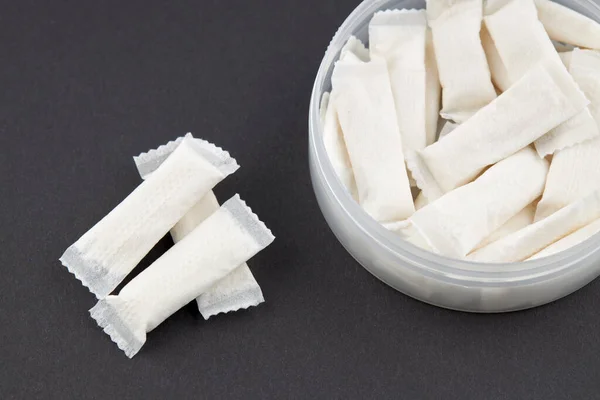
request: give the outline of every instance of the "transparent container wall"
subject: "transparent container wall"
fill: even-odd
[[[345,248],[358,262],[379,279],[399,291],[424,302],[451,309],[474,312],[501,312],[519,310],[537,306],[556,300],[575,291],[600,275],[600,237],[563,254],[533,263],[532,273],[471,273],[461,268],[461,262],[433,255],[403,242],[367,216],[351,199],[335,175],[326,155],[322,142],[318,109],[322,93],[331,90],[330,79],[334,63],[343,44],[352,33],[366,43],[368,39],[368,23],[374,11],[397,8],[424,8],[425,1],[373,0],[362,3],[340,29],[325,56],[313,90],[309,120],[310,135],[309,152],[310,171],[316,197],[323,214],[334,234]],[[600,14],[589,1],[557,1],[595,19],[600,20]],[[485,271],[489,266],[479,264],[476,270]]]

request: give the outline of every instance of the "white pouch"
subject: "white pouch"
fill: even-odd
[[[491,102],[496,96],[486,58],[480,39],[480,31],[482,19],[482,0],[427,0],[427,11],[428,23],[432,30],[435,53],[442,88],[442,99],[443,107],[441,113],[442,117],[460,123],[466,121],[478,110]]]
[[[421,151],[407,155],[408,166],[419,187],[430,202],[448,192],[473,180],[485,167],[493,164],[507,157],[530,144],[549,130],[580,112],[589,103],[562,64],[558,62],[546,61],[535,66],[520,80],[490,104],[482,109],[470,119],[461,125],[450,135]]]
[[[597,124],[600,125],[600,51],[590,50],[573,49],[569,65],[569,71],[580,88],[590,101],[589,109]]]
[[[583,92],[590,101],[588,108],[578,115],[562,124],[536,141],[536,147],[540,154],[556,153],[555,149],[563,149],[567,151],[567,147],[592,142],[594,138],[600,138],[600,52],[593,50],[587,50],[575,49],[569,52],[559,54],[561,59]]]
[[[242,264],[232,272],[196,299],[199,311],[205,319],[217,314],[235,311],[257,305],[265,301],[260,287],[246,264]],[[175,243],[179,242],[206,219],[220,208],[219,204],[213,192],[209,191],[197,204],[180,219],[170,232]],[[153,160],[164,160],[174,151],[183,138],[181,138],[133,158],[143,180],[147,179],[153,171],[150,165],[160,166]],[[185,137],[193,137],[189,134]]]
[[[151,331],[171,315],[211,287],[275,240],[270,231],[237,195],[228,201],[218,210],[123,288],[118,295],[106,297],[90,310],[90,314],[125,354],[131,358],[137,353],[146,341],[146,333]]]
[[[331,101],[335,103],[357,186],[359,203],[367,213],[380,222],[403,220],[414,213],[414,206],[403,154],[402,139],[399,131],[387,67],[384,59],[376,58],[367,63],[342,61],[337,62],[332,76],[333,94]]]
[[[473,182],[450,192],[416,212],[410,219],[412,223],[427,242],[436,252],[449,257],[462,258],[471,252],[478,244],[540,196],[543,190],[549,162],[538,157],[534,150],[528,147],[492,166]]]
[[[542,220],[555,212],[594,191],[600,189],[600,137],[559,151],[554,156],[551,164],[545,189],[541,200],[538,205],[535,218],[536,221]]]
[[[323,128],[323,138],[326,151],[336,174],[346,189],[356,201],[358,197],[357,190],[353,172],[340,124],[338,118],[334,95],[330,99],[327,111],[326,110],[325,120]]]
[[[562,252],[583,242],[600,232],[600,219],[599,219],[567,236],[542,250],[542,251],[529,258],[528,260],[532,260],[550,256]]]
[[[477,249],[487,246],[489,244],[501,239],[506,236],[524,228],[533,223],[536,209],[536,202],[529,205],[522,210],[480,243],[476,248]]]
[[[596,191],[582,199],[560,210],[548,217],[486,246],[470,254],[466,260],[479,262],[498,263],[506,263],[523,261],[562,238],[600,218],[600,191]]]
[[[548,34],[553,40],[581,47],[600,50],[600,24],[593,20],[573,10],[552,1],[546,0],[535,0],[538,12],[538,17]]]
[[[513,84],[520,79],[534,66],[542,60],[554,60],[558,62],[560,58],[552,42],[537,17],[537,11],[533,0],[487,0],[484,12],[484,21],[508,75],[509,84]],[[598,135],[598,130],[589,112],[585,110],[579,114],[554,129],[538,139],[535,143],[536,149],[541,157],[545,156],[563,148],[582,142]],[[495,81],[501,81],[498,77]]]
[[[484,10],[484,21],[486,29],[492,40],[508,76],[509,86],[521,79],[531,68],[539,62],[546,59],[558,60],[558,54],[554,46],[537,17],[535,5],[533,0],[487,0]],[[500,87],[504,91],[509,87]]]
[[[369,24],[369,46],[371,58],[380,57],[386,60],[395,104],[395,108],[403,144],[405,150],[420,150],[426,147],[426,73],[425,56],[427,24],[425,10],[389,10],[375,13]]]
[[[441,88],[439,80],[439,76],[435,54],[431,29],[427,29],[426,38],[426,124],[426,136],[427,145],[431,145],[435,142],[436,138],[439,115],[441,99]]]
[[[581,198],[592,191],[600,188],[600,137],[557,151],[552,162],[545,191],[536,213],[536,221],[544,218],[570,203]],[[596,51],[574,49],[572,53],[570,68],[571,74],[591,103],[588,108],[592,113],[594,124],[589,129],[595,129],[597,133],[600,122],[600,54]]]
[[[336,174],[346,189],[355,200],[359,200],[355,180],[343,135],[332,96],[328,95],[328,107],[323,118],[323,138],[326,151]],[[340,61],[359,64],[370,60],[369,51],[362,42],[354,36],[350,36],[346,43],[342,48],[340,54]]]
[[[205,195],[218,183],[238,168],[237,163],[228,153],[205,141],[186,138],[168,158],[155,171],[152,176],[141,184],[124,200],[74,244],[67,249],[60,260],[86,287],[100,299],[115,289],[118,285],[166,233]],[[141,162],[140,167],[142,171],[152,163]]]

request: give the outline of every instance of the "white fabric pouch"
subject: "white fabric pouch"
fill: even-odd
[[[340,125],[334,100],[336,96],[329,93],[324,93],[321,106],[321,116],[323,124],[323,138],[326,151],[336,174],[345,188],[355,200],[358,200],[358,196],[356,184],[342,130]],[[353,36],[351,36],[341,50],[340,55],[340,61],[360,63],[369,61],[369,51],[360,40]]]
[[[129,357],[133,357],[141,348],[146,340],[146,333],[151,331],[171,315],[211,287],[275,240],[270,231],[246,205],[240,198],[236,195],[199,225],[182,240],[176,244],[123,288],[117,296],[112,295],[101,300],[90,310],[90,314],[118,346]]]
[[[577,12],[550,0],[535,0],[538,12],[538,16],[545,29],[551,38],[558,41],[581,47],[600,50],[600,24],[593,20]]]
[[[359,203],[367,213],[380,222],[386,222],[406,219],[415,211],[404,159],[402,140],[398,126],[393,96],[386,61],[381,58],[376,58],[368,62],[341,60],[336,63],[332,78],[332,100],[336,106],[339,120],[341,126],[357,186]]]
[[[200,313],[206,319],[217,314],[231,312],[257,305],[265,301],[260,287],[248,266],[244,263],[229,274],[196,299]],[[179,242],[206,219],[220,208],[219,204],[213,192],[210,191],[180,219],[170,232],[175,243]],[[184,138],[180,138],[158,148],[133,158],[142,178],[147,179],[153,171],[152,167],[159,167],[161,160],[165,160],[177,147]],[[185,137],[193,137],[189,134]]]
[[[600,191],[596,191],[580,200],[567,206],[548,217],[486,246],[470,254],[466,259],[471,261],[491,263],[506,263],[523,261],[566,236],[591,223],[600,217]]]
[[[482,0],[427,0],[427,11],[428,23],[432,30],[434,47],[442,90],[442,117],[461,123],[467,120],[478,110],[491,102],[496,96],[496,92],[492,83],[489,69],[480,38],[480,31],[482,19]]]
[[[571,53],[569,60],[569,71],[580,88],[590,101],[589,109],[597,125],[600,125],[600,51],[588,50],[574,49]]]
[[[556,126],[575,115],[588,105],[588,101],[560,61],[549,61],[540,62],[520,80],[490,104],[479,111],[470,119],[456,128],[451,134],[421,151],[407,154],[408,166],[419,187],[430,202],[446,193],[471,181],[481,173],[484,168],[505,158],[525,147]]]
[[[205,141],[186,138],[168,158],[155,171],[152,176],[141,184],[122,202],[64,252],[60,260],[86,287],[100,299],[112,292],[162,237],[204,196],[218,183],[238,168],[237,162],[228,153]],[[142,169],[150,166],[144,163]]]
[[[355,179],[340,124],[339,123],[335,101],[333,101],[334,96],[329,96],[328,104],[325,111],[323,127],[323,139],[328,156],[338,177],[346,189],[355,200],[358,198]]]
[[[555,49],[553,44],[537,17],[537,12],[533,0],[487,0],[484,9],[484,20],[485,26],[496,48],[508,75],[510,86],[523,77],[530,69],[540,61],[546,59],[558,59],[558,53]],[[504,91],[509,87],[500,87]]]
[[[538,157],[533,149],[527,147],[514,155],[503,160],[490,168],[475,181],[450,192],[419,210],[410,218],[411,222],[436,252],[449,257],[462,258],[468,254],[482,241],[540,196],[543,190],[549,162]]]
[[[427,23],[425,10],[389,10],[376,13],[369,23],[369,47],[371,58],[380,57],[385,59],[387,63],[398,123],[405,151],[410,150],[420,150],[425,148],[427,139],[426,126],[426,66],[425,62]]]
[[[553,157],[546,185],[542,199],[538,205],[535,218],[536,222],[545,218],[571,203],[600,188],[600,137],[557,152]]]
[[[565,206],[600,188],[600,137],[598,137],[561,150],[556,152],[553,158],[545,190],[536,213],[536,221],[544,218]],[[600,53],[596,51],[575,49],[572,53],[569,69],[573,77],[588,98],[591,102],[588,108],[592,113],[594,126],[597,132],[600,121]]]
[[[505,71],[508,76],[508,84],[511,85],[520,79],[534,66],[543,60],[553,60],[558,62],[560,58],[552,42],[537,17],[537,11],[533,0],[488,0],[484,10],[484,18],[485,26],[490,35]],[[597,136],[600,134],[588,109],[583,111],[555,128],[535,141],[536,149],[541,157]],[[495,61],[492,71],[503,74],[502,68]],[[494,82],[503,82],[503,77],[495,77]],[[494,52],[488,49],[489,56]],[[500,89],[506,90],[507,86]]]

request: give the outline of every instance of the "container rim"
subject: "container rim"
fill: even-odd
[[[551,256],[535,260],[513,263],[480,263],[450,258],[432,253],[410,244],[397,235],[387,230],[370,216],[354,201],[337,176],[326,152],[320,120],[320,104],[322,91],[334,63],[348,37],[356,30],[368,24],[369,18],[375,12],[391,5],[395,0],[364,0],[347,18],[337,30],[326,51],[317,73],[311,96],[309,110],[309,146],[314,158],[316,166],[324,178],[324,182],[337,204],[362,232],[388,251],[394,254],[409,267],[419,272],[435,277],[441,276],[459,284],[474,284],[486,286],[490,285],[495,286],[509,282],[528,284],[547,280],[586,266],[585,261],[593,257],[600,258],[600,233],[567,250]],[[591,0],[571,0],[586,11],[588,16],[600,22],[600,6]]]

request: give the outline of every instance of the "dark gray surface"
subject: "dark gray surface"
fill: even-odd
[[[19,1],[3,1],[0,10],[0,210],[0,277],[0,399],[185,398],[280,399],[284,398],[523,399],[600,399],[600,282],[594,283],[560,302],[534,310],[506,315],[468,315],[421,304],[381,284],[353,261],[331,235],[314,200],[307,167],[307,116],[309,97],[317,67],[331,36],[358,1],[295,0],[291,1]],[[238,191],[279,237],[272,246],[249,263],[268,301],[257,308],[204,321],[190,304],[151,333],[142,351],[131,361],[96,327],[86,312],[96,301],[60,264],[57,259],[68,246],[124,198],[140,181],[130,157],[189,131],[225,147],[243,167],[216,190],[222,201]],[[140,267],[146,266],[171,244],[165,238]]]

